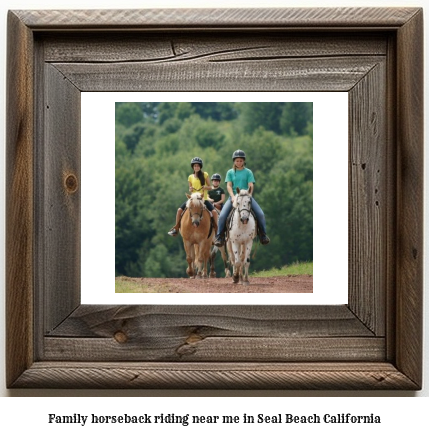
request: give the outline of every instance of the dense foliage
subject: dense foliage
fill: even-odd
[[[251,271],[280,267],[296,261],[311,261],[313,256],[313,172],[312,103],[189,103],[128,103],[116,103],[116,135],[115,142],[116,164],[116,275],[148,277],[185,277],[186,261],[181,237],[172,238],[166,234],[174,224],[177,208],[185,201],[188,188],[187,178],[192,172],[190,161],[196,155],[204,160],[204,168],[209,174],[218,173],[222,175],[222,185],[226,191],[224,180],[227,171],[232,165],[231,155],[235,149],[244,149],[247,157],[247,165],[254,173],[256,182],[254,195],[266,215],[268,233],[272,242],[266,246],[258,246],[256,256],[251,262]],[[218,258],[217,271],[222,276],[221,262]]]

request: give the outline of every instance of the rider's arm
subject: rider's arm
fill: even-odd
[[[229,194],[230,194],[232,202],[234,202],[235,198],[235,195],[233,191],[233,186],[232,182],[227,182],[227,189]]]
[[[253,194],[254,187],[254,183],[253,182],[249,182],[248,185],[249,194]]]

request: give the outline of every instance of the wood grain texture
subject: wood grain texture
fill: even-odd
[[[397,365],[419,384],[422,380],[422,353],[423,269],[423,169],[424,160],[423,149],[423,96],[422,92],[423,82],[423,14],[421,10],[414,20],[401,27],[398,33],[398,65],[397,70],[398,82],[402,84],[397,96],[397,117],[398,181],[398,193],[397,214],[398,218],[397,241],[397,284],[396,291],[397,313]]]
[[[126,365],[112,362],[72,363],[38,362],[18,380],[14,387],[49,388],[71,388],[116,389],[239,389],[252,390],[262,389],[319,390],[327,388],[341,390],[367,390],[416,389],[416,385],[390,363],[322,363],[316,364],[302,362],[298,363],[275,363],[265,364],[261,363],[195,364],[190,363],[173,365],[169,363],[130,363]]]
[[[80,289],[80,189],[80,112],[73,109],[80,106],[80,91],[52,66],[46,63],[44,75],[45,89],[43,110],[45,123],[44,128],[44,161],[42,165],[44,175],[42,188],[44,201],[43,206],[44,227],[42,231],[43,244],[38,255],[44,258],[46,267],[44,272],[45,318],[45,332],[50,330],[62,322],[80,303],[80,293],[75,291]]]
[[[342,362],[346,361],[363,362],[383,362],[385,358],[385,341],[381,338],[349,338],[345,337],[331,338],[307,338],[300,336],[293,338],[253,337],[240,336],[236,337],[224,337],[220,335],[202,337],[197,333],[191,333],[187,336],[181,334],[180,330],[176,329],[169,337],[158,336],[128,337],[122,331],[118,331],[109,339],[65,338],[46,338],[44,360],[51,361],[74,361],[91,362],[110,361],[114,362],[121,361],[126,354],[128,362],[169,362],[173,365],[179,362],[328,362]]]
[[[148,63],[107,64],[55,63],[55,67],[80,89],[87,92],[108,91],[244,91],[251,89],[257,89],[261,91],[348,91],[370,71],[381,59],[374,57],[313,59],[309,58],[300,58],[285,60],[267,59],[240,61],[239,56],[236,63],[218,61],[191,63]]]
[[[167,337],[177,332],[186,337],[193,333],[203,337],[214,335],[224,337],[230,336],[239,337],[296,337],[300,336],[313,337],[366,337],[374,335],[355,315],[346,305],[326,306],[200,306],[135,305],[127,306],[82,305],[76,310],[60,325],[48,333],[49,336],[107,338],[112,338],[117,331],[123,331],[127,337],[136,339],[150,335],[154,337]]]
[[[102,358],[114,361],[120,359],[125,350],[130,361],[277,361],[343,361],[348,359],[366,361],[383,361],[385,354],[385,338],[376,338],[346,306],[213,306],[100,306],[82,306],[71,314],[66,320],[46,337],[44,359],[49,360],[66,360],[97,361]]]
[[[340,8],[326,8],[244,9],[179,9],[99,10],[48,10],[14,11],[21,20],[30,28],[39,30],[70,29],[89,29],[95,30],[106,29],[160,29],[164,30],[170,27],[181,30],[199,28],[219,28],[226,27],[227,29],[252,27],[265,28],[279,27],[283,29],[324,28],[368,28],[395,28],[401,26],[417,13],[417,8]]]
[[[377,335],[385,336],[386,275],[387,227],[387,213],[393,200],[387,197],[386,184],[388,173],[392,168],[387,168],[387,147],[386,143],[387,123],[385,105],[387,94],[385,79],[386,73],[386,64],[384,61],[377,64],[349,93],[349,246],[349,306],[364,324]]]
[[[33,237],[33,142],[33,93],[32,36],[28,29],[12,14],[8,14],[7,75],[7,93],[8,109],[6,113],[7,130],[6,135],[6,237],[6,339],[6,380],[9,384],[31,365],[33,352]]]
[[[63,62],[76,63],[166,62],[175,61],[228,61],[289,58],[316,58],[348,56],[366,56],[387,55],[386,37],[375,34],[363,35],[357,40],[353,34],[340,34],[336,37],[329,33],[318,33],[316,39],[314,33],[302,33],[298,34],[281,32],[242,32],[238,33],[225,32],[221,34],[199,33],[197,39],[193,34],[166,32],[161,34],[135,33],[110,34],[102,32],[89,35],[77,33],[65,37],[57,36],[53,38],[49,33],[43,35],[45,62],[54,62],[61,58]],[[106,53],[106,40],[110,46]]]
[[[104,11],[17,11],[9,13],[7,177],[8,204],[7,219],[7,344],[8,387],[264,389],[420,389],[422,378],[422,144],[422,9],[413,8],[298,8],[292,9]],[[331,91],[348,91],[350,100],[350,281],[348,306],[239,307],[79,306],[80,194],[79,139],[80,91],[130,90]]]

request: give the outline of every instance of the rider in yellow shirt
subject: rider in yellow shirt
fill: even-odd
[[[198,192],[203,195],[204,203],[206,207],[210,212],[213,211],[213,207],[212,203],[208,199],[208,191],[214,189],[211,185],[209,181],[209,176],[207,172],[202,172],[203,163],[202,158],[196,157],[191,160],[191,166],[193,169],[193,173],[188,177],[189,191],[192,193]],[[168,235],[173,236],[177,236],[179,230],[181,218],[184,211],[186,207],[186,200],[178,209],[176,215],[176,223],[174,227],[168,232]]]

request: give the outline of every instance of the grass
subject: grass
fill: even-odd
[[[257,272],[254,272],[250,274],[253,277],[262,277],[285,276],[313,275],[313,262],[297,262],[290,265],[287,265],[279,269],[278,268],[274,268],[270,270],[265,270]]]
[[[115,293],[164,293],[168,292],[168,289],[165,289],[161,286],[149,286],[145,284],[141,283],[136,279],[125,277],[115,277]]]

